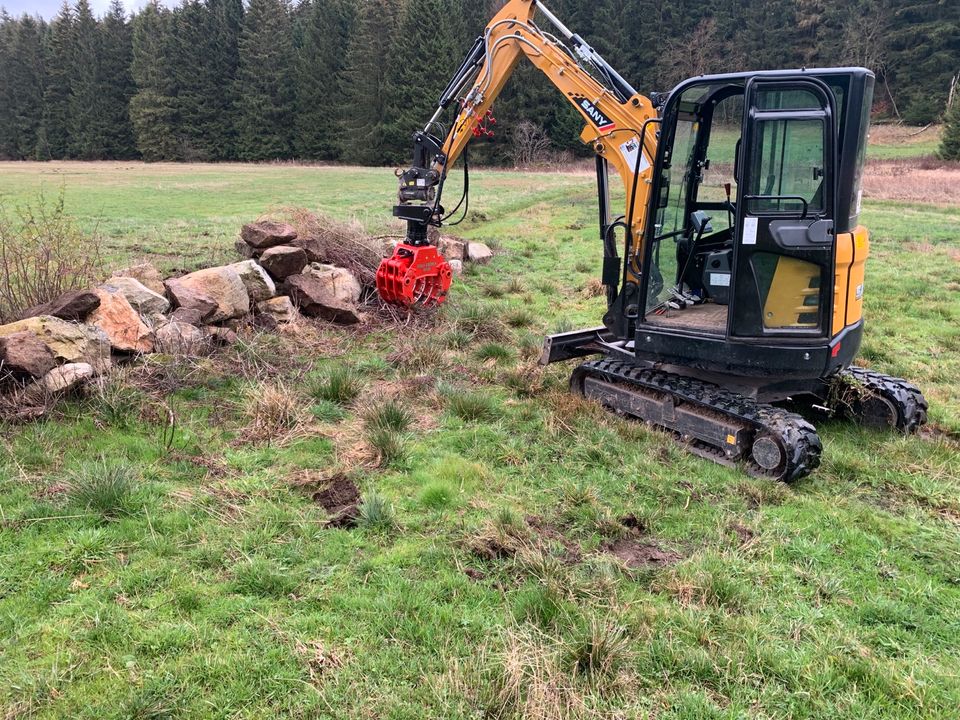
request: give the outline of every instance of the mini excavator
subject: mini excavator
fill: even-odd
[[[377,272],[380,297],[394,305],[435,305],[444,302],[451,284],[451,268],[428,238],[428,227],[442,225],[469,201],[469,165],[464,161],[464,196],[452,213],[443,210],[442,195],[447,173],[473,138],[490,134],[492,104],[523,57],[544,73],[583,118],[582,141],[595,151],[604,286],[607,304],[602,326],[551,335],[545,341],[541,364],[598,356],[573,370],[570,389],[615,411],[674,433],[691,451],[721,464],[742,466],[750,475],[793,482],[818,467],[822,448],[815,427],[798,412],[811,407],[870,426],[912,434],[926,422],[927,402],[914,384],[853,365],[863,334],[864,267],[869,253],[869,233],[858,221],[874,75],[865,68],[804,69],[708,75],[685,80],[668,93],[641,95],[580,36],[572,32],[539,0],[508,0],[479,37],[441,96],[433,118],[414,137],[414,163],[399,175],[399,202],[393,214],[407,223],[406,237]],[[620,177],[627,196],[623,215],[613,216],[610,203],[610,168]],[[454,117],[448,130],[441,122],[448,110]]]

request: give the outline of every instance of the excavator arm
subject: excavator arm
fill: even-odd
[[[430,121],[414,137],[414,163],[400,175],[399,202],[393,214],[407,223],[406,239],[381,266],[377,279],[381,297],[394,305],[439,304],[445,299],[453,273],[427,238],[428,226],[441,226],[446,218],[441,202],[447,173],[474,137],[486,134],[492,107],[520,61],[526,58],[546,76],[586,121],[580,139],[593,148],[599,158],[617,171],[626,190],[626,206],[622,221],[604,225],[605,236],[618,224],[626,229],[626,262],[621,276],[615,245],[609,237],[605,237],[604,282],[608,285],[608,301],[613,302],[619,280],[633,281],[639,273],[653,159],[656,150],[658,123],[656,110],[649,99],[635,91],[593,48],[563,25],[539,0],[509,0],[485,29],[446,88]],[[443,115],[456,102],[457,113],[448,131],[439,124]],[[535,21],[538,12],[558,35],[545,31]]]

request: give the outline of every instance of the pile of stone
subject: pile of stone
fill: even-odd
[[[148,353],[195,354],[217,345],[231,344],[237,340],[235,328],[246,321],[268,330],[296,320],[300,314],[345,324],[362,323],[363,317],[358,308],[363,288],[350,271],[312,259],[303,247],[296,245],[297,233],[290,225],[266,221],[245,225],[240,236],[246,260],[166,279],[149,263],[120,270],[97,288],[67,293],[50,302],[24,311],[16,322],[0,326],[0,381],[13,380],[52,393],[63,392],[109,371],[115,361]]]
[[[442,236],[431,227],[430,239],[431,243],[436,245],[440,253],[448,262],[456,276],[463,272],[465,262],[480,264],[485,264],[494,256],[493,251],[484,243],[451,236]],[[386,243],[383,248],[383,255],[388,258],[401,241],[396,238]]]

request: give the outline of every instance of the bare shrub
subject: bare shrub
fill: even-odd
[[[516,165],[525,166],[543,164],[550,161],[551,142],[544,128],[529,120],[522,120],[515,128],[513,138],[513,148]]]
[[[0,203],[0,322],[10,322],[24,309],[49,301],[70,290],[83,289],[98,281],[103,275],[101,255],[101,238],[95,233],[87,235],[65,211],[63,190],[53,202],[40,193],[36,202],[16,209],[11,213]]]
[[[347,222],[336,220],[322,213],[315,213],[302,208],[291,208],[284,212],[288,220],[297,231],[299,237],[309,240],[326,262],[348,269],[354,274],[363,286],[370,287],[375,286],[375,275],[382,259],[382,239],[370,236],[359,221],[354,220]]]

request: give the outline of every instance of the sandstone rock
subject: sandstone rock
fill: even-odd
[[[203,324],[204,316],[199,310],[185,307],[180,307],[169,316],[169,322],[179,322],[199,327]],[[211,304],[214,304],[211,298]]]
[[[153,333],[120,290],[111,290],[107,286],[95,290],[100,300],[100,305],[89,319],[90,323],[104,332],[113,348],[118,351],[148,353],[153,352],[154,340]]]
[[[0,338],[0,376],[10,373],[16,376],[28,376],[36,378],[40,378],[55,367],[56,361],[53,352],[33,332],[25,331]]]
[[[293,242],[297,237],[297,232],[291,225],[267,220],[251,223],[244,226],[241,231],[241,237],[244,242],[255,249],[264,249]]]
[[[328,284],[311,275],[301,275],[293,275],[285,281],[284,288],[296,307],[304,314],[311,317],[317,317],[343,324],[355,324],[363,321],[363,317],[354,306],[340,301],[330,293]]]
[[[449,261],[454,260],[463,261],[465,253],[465,244],[463,241],[449,237],[441,237],[438,244],[438,249],[441,255]]]
[[[464,266],[463,261],[455,259],[449,260],[449,264],[454,275],[458,276],[462,275]]]
[[[162,276],[156,267],[150,263],[141,263],[121,270],[115,271],[112,277],[125,277],[135,279],[151,291],[160,295],[164,295],[165,290]]]
[[[82,362],[97,366],[110,357],[110,344],[107,338],[95,328],[68,322],[52,316],[38,316],[0,326],[0,337],[7,337],[14,334],[26,331],[32,332],[36,336],[49,348],[57,360],[71,363]]]
[[[483,243],[471,241],[467,243],[465,259],[471,262],[482,264],[488,262],[493,256],[493,252],[488,246]]]
[[[293,241],[289,243],[289,245],[303,249],[307,257],[308,262],[316,262],[325,260],[325,248],[318,238],[307,236],[300,236]]]
[[[21,319],[43,316],[50,316],[72,322],[82,322],[99,306],[99,298],[93,291],[83,290],[81,291],[68,291],[51,301],[28,309],[20,314]]]
[[[342,303],[352,305],[359,302],[362,292],[362,285],[349,270],[337,266],[318,263],[312,263],[302,274],[310,275],[321,281],[331,295]]]
[[[251,302],[259,302],[276,296],[276,285],[264,269],[252,259],[230,265],[239,275],[247,291]]]
[[[201,311],[206,322],[221,322],[248,314],[250,307],[250,299],[245,286],[236,270],[229,266],[223,266],[201,270],[166,282],[167,290],[178,307],[185,307]],[[215,305],[213,311],[209,313],[209,303],[211,299]]]
[[[261,266],[275,279],[282,280],[293,275],[299,274],[307,264],[307,257],[305,251],[299,247],[289,246],[277,246],[266,250],[261,256],[259,261]]]
[[[159,294],[145,286],[142,282],[127,276],[116,276],[105,283],[101,287],[109,290],[114,289],[121,293],[139,314],[146,316],[165,313],[169,310],[170,302],[163,294]]]
[[[65,392],[73,389],[95,376],[96,372],[93,366],[87,363],[68,363],[49,371],[40,381],[45,390],[52,394]]]
[[[175,355],[180,354],[190,354],[198,352],[208,345],[208,338],[204,331],[192,324],[174,320],[159,328],[156,332],[156,349],[162,353]]]
[[[261,302],[257,305],[257,309],[260,314],[272,317],[278,323],[286,323],[295,322],[297,315],[297,311],[289,297],[283,296]]]
[[[218,311],[218,304],[216,300],[206,293],[189,286],[180,283],[178,279],[171,278],[165,281],[166,293],[176,308],[196,312],[204,321]]]

